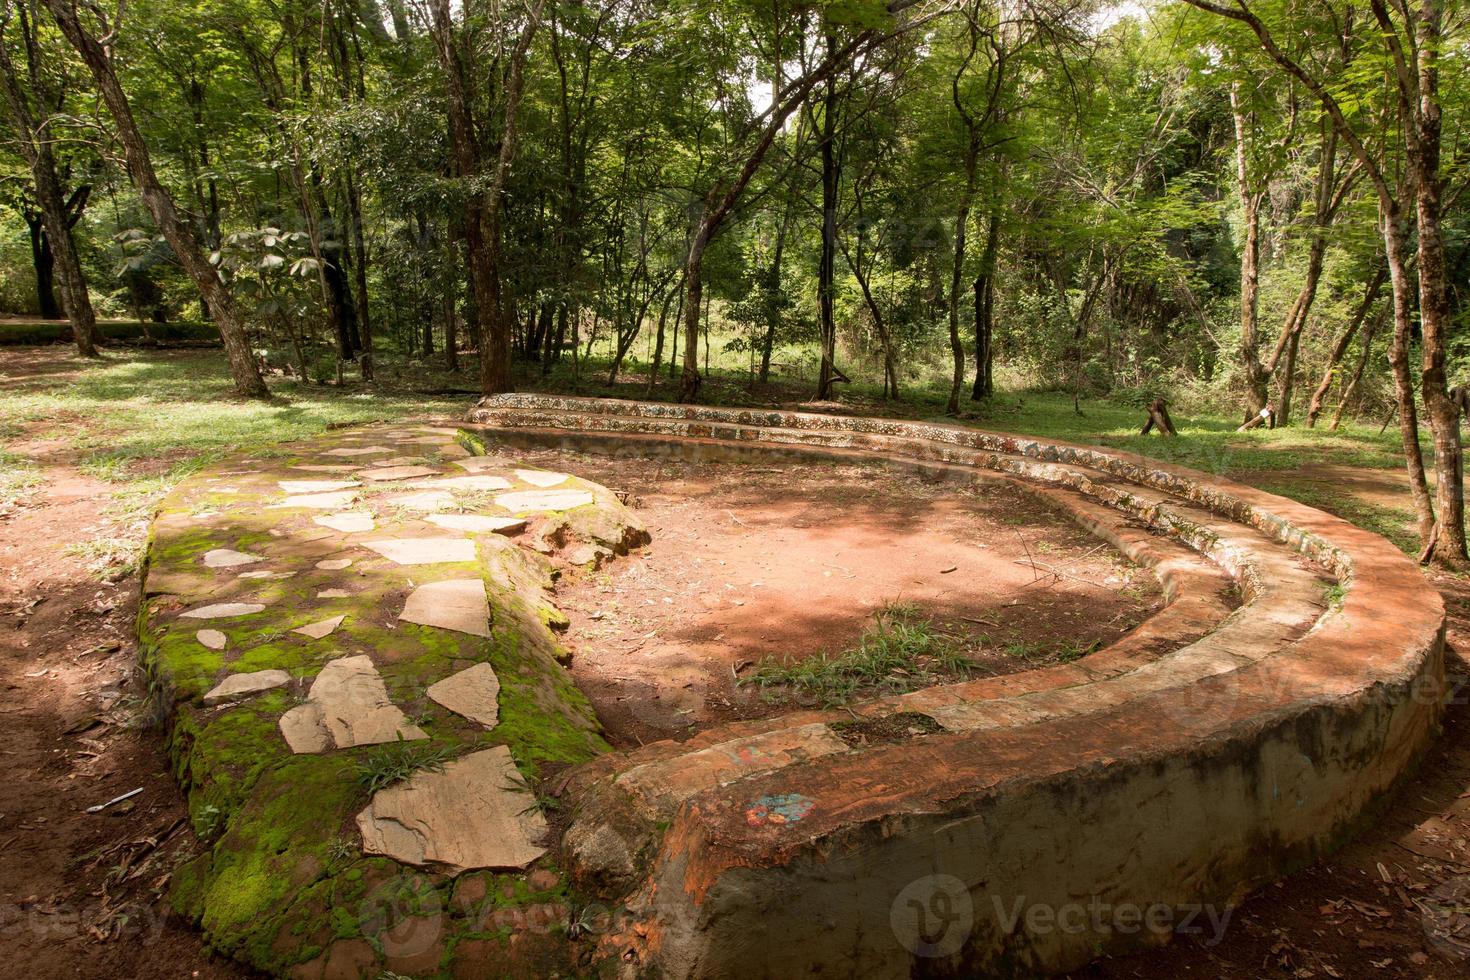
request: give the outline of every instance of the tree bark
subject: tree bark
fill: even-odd
[[[1338,366],[1380,292],[1387,275],[1386,267],[1379,266],[1365,293],[1362,301],[1351,319],[1334,340],[1322,378],[1310,401],[1306,418],[1307,428],[1313,428],[1322,409],[1327,395],[1336,376]]]
[[[837,99],[834,77],[830,74],[825,81],[820,149],[822,184],[822,218],[821,245],[818,276],[818,288],[821,353],[817,391],[817,400],[830,400],[836,376],[835,363],[836,330],[835,315],[835,272],[837,196],[840,176],[835,144]],[[829,59],[837,45],[834,35],[829,31],[826,36],[826,52]]]
[[[31,110],[29,101],[21,89],[16,68],[0,37],[0,83],[4,90],[4,100],[19,134],[18,146],[31,171],[40,212],[40,221],[30,227],[36,263],[38,296],[43,317],[56,312],[46,308],[51,302],[50,272],[54,271],[60,285],[62,305],[70,322],[79,354],[84,357],[98,357],[94,342],[97,328],[80,261],[71,236],[71,226],[48,138],[41,132]],[[22,12],[21,28],[28,58],[35,69],[35,55],[30,27]]]
[[[1230,97],[1236,144],[1237,192],[1242,209],[1245,234],[1242,245],[1240,291],[1241,344],[1240,360],[1246,379],[1247,418],[1258,415],[1267,403],[1266,378],[1258,357],[1259,233],[1259,213],[1262,193],[1252,188],[1247,160],[1247,115],[1241,103],[1239,81],[1231,85]]]
[[[975,312],[976,372],[971,399],[978,402],[993,395],[993,348],[995,273],[1000,233],[1000,207],[997,203],[992,208],[988,217],[986,239],[980,262],[980,272],[972,284]]]
[[[1464,524],[1463,469],[1459,403],[1449,394],[1446,370],[1447,341],[1452,325],[1447,266],[1441,222],[1443,187],[1440,171],[1441,141],[1441,109],[1438,98],[1438,54],[1441,43],[1441,13],[1437,0],[1424,0],[1411,17],[1417,41],[1414,52],[1417,63],[1418,103],[1412,115],[1413,137],[1406,155],[1415,189],[1421,342],[1421,387],[1432,435],[1437,481],[1435,507],[1437,521],[1433,539],[1425,548],[1425,556],[1436,553],[1442,562],[1459,563],[1468,559]]]
[[[71,46],[76,49],[95,80],[114,123],[137,191],[175,254],[209,306],[220,331],[236,393],[243,397],[264,398],[270,395],[251,350],[243,317],[231,294],[198,245],[190,228],[179,216],[173,200],[156,175],[144,138],[135,123],[128,99],[114,71],[108,51],[82,27],[74,0],[45,0],[48,7]]]

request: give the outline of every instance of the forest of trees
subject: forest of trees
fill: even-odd
[[[98,316],[208,320],[217,326],[240,395],[267,396],[268,367],[324,382],[351,370],[371,382],[375,348],[466,373],[485,394],[513,388],[518,374],[566,368],[698,400],[711,358],[738,361],[757,385],[788,361],[809,358],[817,400],[848,379],[870,382],[888,398],[937,380],[952,415],[995,394],[998,370],[1011,384],[1143,402],[1160,394],[1269,424],[1335,427],[1347,416],[1399,426],[1426,559],[1465,560],[1460,424],[1465,400],[1467,114],[1465,10],[1433,0],[1206,0],[1119,5],[1077,0],[462,0],[0,0],[0,312],[70,319],[80,355],[96,353]]]

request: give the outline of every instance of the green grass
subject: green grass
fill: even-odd
[[[795,662],[766,659],[740,682],[762,689],[771,701],[792,698],[830,706],[847,703],[861,697],[912,690],[946,678],[966,676],[978,669],[957,643],[942,634],[910,604],[889,603],[874,613],[874,624],[862,634],[855,646],[835,654],[824,653]]]
[[[436,745],[417,742],[400,741],[376,747],[366,752],[352,767],[360,786],[370,795],[381,789],[407,779],[419,771],[442,772],[445,763],[455,756],[458,747],[451,745]]]

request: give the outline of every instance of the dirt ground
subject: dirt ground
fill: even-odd
[[[84,559],[66,554],[66,544],[131,529],[111,527],[105,513],[111,486],[82,476],[54,451],[58,443],[30,440],[7,447],[39,461],[43,482],[28,502],[0,518],[0,757],[0,947],[13,974],[38,980],[67,977],[224,978],[248,975],[205,951],[197,935],[159,903],[173,865],[194,846],[157,728],[149,727],[132,635],[137,579],[101,584]],[[985,630],[999,642],[1039,613],[1037,590],[1056,593],[1061,610],[1083,613],[1099,601],[1093,589],[1049,578],[1003,599],[1002,572],[1030,581],[1017,533],[1039,561],[1052,563],[1027,531],[1040,514],[1010,511],[1005,490],[978,494],[962,506],[922,494],[896,508],[863,497],[874,486],[833,473],[820,475],[790,504],[772,505],[771,482],[808,474],[762,474],[759,483],[657,470],[635,490],[657,536],[648,557],[627,562],[567,593],[583,661],[604,650],[607,663],[682,643],[724,646],[736,633],[755,637],[725,660],[782,649],[797,654],[844,647],[855,636],[871,604],[900,596],[926,605],[939,620]],[[1222,935],[1181,937],[1164,950],[1098,963],[1078,977],[1470,977],[1460,937],[1431,934],[1437,909],[1464,907],[1470,862],[1470,698],[1462,690],[1447,713],[1444,737],[1371,828],[1333,857],[1257,894],[1231,912]],[[1470,650],[1470,584],[1440,575],[1432,580],[1450,607],[1451,671],[1468,672],[1457,651]],[[685,727],[724,690],[705,672],[706,689],[630,722],[630,731]],[[818,540],[804,562],[760,562],[758,555],[796,537]],[[974,535],[918,546],[914,520],[928,528],[973,529]],[[754,531],[750,553],[723,567],[711,556]],[[845,521],[857,526],[865,544],[848,547],[830,536]],[[95,815],[84,809],[141,787],[142,793]],[[829,605],[849,610],[835,626],[818,611]],[[1001,622],[1001,627],[968,623],[971,616]],[[1092,636],[1079,614],[1076,638]],[[581,471],[600,479],[590,458]],[[1102,578],[1106,568],[1078,563]],[[1046,613],[1069,630],[1073,620]]]
[[[1159,607],[1157,581],[1014,483],[997,477],[973,486],[940,483],[878,465],[816,463],[770,466],[534,453],[517,455],[627,491],[652,535],[652,544],[592,575],[558,589],[558,602],[571,620],[572,671],[619,747],[662,738],[681,737],[720,721],[779,713],[793,706],[744,682],[766,660],[783,663],[850,648],[887,603],[911,603],[936,632],[962,646],[979,676],[1016,672],[1079,656],[1124,635]]]
[[[137,578],[104,584],[82,558],[66,554],[66,543],[127,531],[102,516],[111,487],[77,473],[55,456],[55,442],[12,442],[10,449],[40,461],[45,482],[28,503],[0,519],[0,714],[7,734],[0,741],[4,777],[0,792],[0,947],[13,974],[39,980],[68,977],[241,977],[246,973],[207,954],[196,933],[156,899],[165,892],[173,865],[195,846],[180,793],[170,774],[160,728],[151,725],[135,663],[133,623],[137,608]],[[93,815],[86,809],[138,788],[143,792]]]

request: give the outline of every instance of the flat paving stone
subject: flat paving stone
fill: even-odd
[[[329,661],[313,682],[306,702],[287,711],[280,719],[281,730],[292,750],[298,754],[323,752],[328,749],[427,738],[389,699],[382,678],[368,656],[358,655]]]
[[[483,637],[489,637],[489,607],[483,580],[476,578],[447,580],[418,586],[408,597],[403,610],[398,617],[400,621],[450,630]]]
[[[330,515],[312,517],[316,524],[344,533],[353,533],[371,531],[376,527],[372,514],[365,512],[344,512]]]
[[[334,632],[346,618],[344,614],[333,617],[293,629],[292,632],[304,635],[314,639],[320,639]]]
[[[336,457],[353,457],[393,452],[390,447],[378,445],[360,447],[342,447],[324,452],[322,455]]]
[[[484,475],[465,475],[430,480],[416,481],[409,485],[416,488],[481,491],[509,490],[513,485],[503,477]]]
[[[270,505],[272,509],[287,508],[339,509],[350,505],[356,497],[355,491],[340,491],[287,496],[283,501]]]
[[[341,559],[329,559],[320,561],[316,563],[315,568],[322,570],[342,570],[350,567],[353,563],[353,559],[347,558]]]
[[[500,685],[493,667],[487,663],[480,663],[451,675],[429,686],[427,693],[432,700],[449,710],[492,729],[498,722],[498,697]]]
[[[221,631],[210,629],[196,631],[196,639],[204,646],[212,650],[222,650],[226,646],[227,636]]]
[[[402,465],[363,470],[358,475],[365,479],[377,482],[404,480],[437,475],[439,471],[431,467],[412,465]]]
[[[447,492],[435,490],[397,496],[388,498],[387,503],[400,507],[427,512],[449,509],[456,505],[453,499]]]
[[[477,555],[474,541],[461,537],[436,537],[432,538],[405,538],[363,542],[363,546],[400,565],[416,565],[440,563],[474,561]]]
[[[569,474],[546,471],[520,469],[514,471],[516,477],[521,481],[542,488],[547,488],[559,485],[569,479]]]
[[[180,614],[181,618],[202,619],[229,618],[259,613],[267,607],[262,603],[227,602],[207,605],[188,610]]]
[[[205,552],[202,558],[203,564],[210,568],[225,568],[256,563],[265,559],[261,556],[229,549],[212,549]]]
[[[284,670],[272,669],[231,675],[204,695],[204,705],[213,705],[250,696],[288,684],[292,679],[290,674]]]
[[[495,504],[513,513],[528,513],[567,510],[592,503],[594,498],[591,492],[579,490],[563,489],[561,490],[546,490],[524,491],[496,495]]]
[[[317,593],[317,598],[322,599],[347,598],[354,594],[348,590],[337,588],[331,588],[322,590]]]
[[[509,535],[517,533],[525,528],[527,521],[522,518],[499,517],[471,514],[432,514],[425,519],[441,527],[475,533],[495,532]]]
[[[504,465],[498,458],[483,456],[472,456],[467,458],[456,460],[455,465],[471,473],[478,473],[486,470],[501,469]]]
[[[291,494],[305,494],[343,490],[360,486],[360,482],[353,480],[280,480],[277,485],[284,491]]]
[[[313,472],[341,473],[352,472],[360,468],[353,464],[296,464],[291,466],[292,469]]]
[[[508,748],[502,745],[475,752],[446,764],[441,772],[422,771],[400,784],[379,790],[357,819],[365,853],[385,855],[406,864],[440,866],[453,875],[475,869],[521,869],[543,855],[546,849],[537,842],[547,833],[546,823],[517,770]]]
[[[273,579],[278,580],[292,577],[295,573],[287,571],[254,570],[240,573],[237,577],[241,579],[254,579],[269,580]]]

